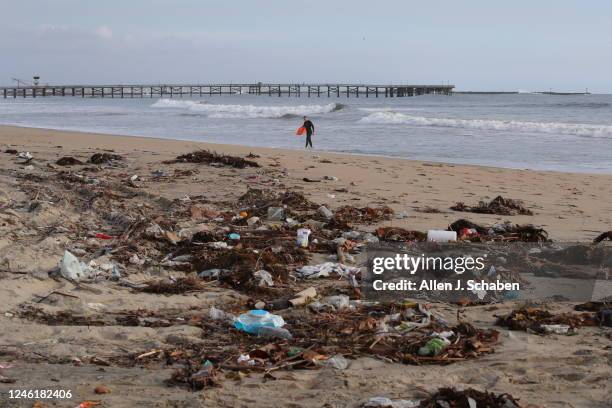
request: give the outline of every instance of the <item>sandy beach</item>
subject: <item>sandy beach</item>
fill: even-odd
[[[448,209],[458,201],[473,203],[500,195],[523,200],[535,212],[534,216],[518,216],[511,218],[514,223],[533,223],[544,227],[554,240],[591,240],[612,224],[612,175],[532,171],[414,161],[370,156],[347,155],[314,151],[272,149],[179,141],[163,139],[114,136],[0,126],[0,139],[5,146],[26,149],[46,160],[53,160],[66,155],[86,155],[101,149],[111,149],[128,157],[132,172],[146,172],[154,168],[156,163],[186,152],[204,148],[227,154],[245,155],[252,152],[261,156],[261,162],[287,174],[281,181],[289,186],[300,188],[315,201],[335,207],[349,203],[355,205],[387,204],[398,212],[404,211],[410,215],[404,220],[394,220],[392,225],[417,229],[444,228],[458,217]],[[215,188],[206,194],[223,196],[232,192],[240,195],[252,184],[248,180],[241,184],[214,178]],[[197,183],[189,183],[184,190],[163,192],[171,199],[192,193],[202,186]],[[325,176],[336,176],[340,181],[329,181],[323,184],[302,182],[303,177],[321,178]],[[470,217],[475,221],[487,223],[504,220],[504,217],[479,215]],[[428,207],[440,210],[441,214],[417,212]],[[197,181],[211,181],[204,174]],[[345,193],[334,191],[343,187],[349,190]],[[335,194],[332,200],[327,194]],[[301,147],[301,140],[295,143]]]
[[[99,265],[111,262],[123,264],[122,276],[134,284],[190,274],[175,266],[162,266],[166,245],[139,243],[135,236],[107,241],[95,237],[112,213],[137,215],[165,226],[167,216],[179,219],[173,227],[209,232],[213,222],[195,222],[184,212],[194,204],[219,212],[239,212],[238,200],[250,189],[300,192],[309,200],[334,210],[342,206],[369,207],[389,206],[397,216],[358,228],[370,232],[383,225],[414,230],[444,229],[461,217],[486,226],[508,220],[515,224],[533,224],[546,230],[555,241],[590,241],[612,227],[612,175],[517,170],[321,152],[316,150],[288,150],[0,126],[0,366],[0,377],[15,379],[12,383],[0,383],[0,390],[43,388],[72,389],[72,400],[41,400],[39,407],[73,407],[86,400],[101,402],[103,407],[188,407],[205,406],[236,407],[358,407],[375,395],[416,401],[441,386],[471,387],[515,396],[523,407],[609,407],[611,343],[610,328],[584,327],[575,336],[540,336],[498,328],[501,340],[494,353],[448,365],[404,365],[373,356],[351,359],[348,369],[277,369],[269,376],[262,373],[221,370],[221,384],[201,391],[165,384],[177,365],[163,364],[160,350],[213,347],[207,340],[213,337],[205,324],[211,305],[234,313],[261,299],[213,280],[201,290],[176,294],[142,293],[109,278],[79,284],[51,275],[67,248],[84,260],[94,260]],[[459,202],[474,204],[500,196],[521,200],[534,215],[500,215],[457,212],[449,208]],[[236,168],[192,163],[163,163],[177,156],[202,149],[244,158],[250,155],[261,167]],[[466,308],[463,317],[480,328],[494,328],[495,315],[507,313],[521,304],[520,300]],[[285,279],[275,290],[290,294],[314,284],[319,292],[348,293],[348,285],[327,278],[307,283]],[[131,313],[158,323],[139,324],[90,322]],[[107,152],[123,157],[112,165],[86,163],[92,154]],[[457,306],[440,303],[429,306],[450,321],[456,321]],[[33,407],[33,400],[0,401],[0,407]],[[572,304],[551,301],[544,306],[555,312],[571,311]],[[309,265],[327,261],[330,254],[312,251]],[[31,153],[34,159],[25,164],[6,149]],[[70,156],[83,163],[65,167],[57,164],[58,158]],[[81,317],[70,321],[48,318],[60,314]],[[153,260],[140,265],[125,254]],[[94,388],[104,385],[111,393],[95,394]],[[285,319],[298,318],[289,311]]]

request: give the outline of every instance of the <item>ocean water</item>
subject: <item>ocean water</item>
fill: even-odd
[[[308,115],[315,124],[314,146],[317,150],[389,156],[432,161],[498,166],[502,167],[604,173],[612,174],[612,95],[545,95],[524,93],[509,95],[430,95],[400,98],[345,98],[230,95],[195,98],[151,99],[98,99],[65,97],[28,99],[0,99],[0,124],[201,141],[258,146],[303,149],[304,138],[294,135],[303,115]]]

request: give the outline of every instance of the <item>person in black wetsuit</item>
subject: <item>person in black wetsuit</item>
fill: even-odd
[[[314,126],[312,122],[305,116],[303,117],[304,121],[303,126],[306,130],[306,143],[305,147],[308,148],[309,144],[312,149],[313,147],[311,137],[313,135],[314,131]]]

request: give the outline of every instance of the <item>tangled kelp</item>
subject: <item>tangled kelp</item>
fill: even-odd
[[[344,309],[334,312],[309,313],[296,309],[289,309],[284,315],[287,323],[284,327],[292,333],[291,339],[279,339],[272,341],[268,338],[249,335],[235,329],[226,330],[231,323],[229,314],[215,309],[210,320],[201,321],[208,347],[189,347],[164,351],[166,361],[183,365],[170,377],[169,384],[186,386],[193,390],[214,385],[214,382],[196,386],[192,382],[195,373],[204,372],[210,374],[222,370],[227,378],[232,371],[247,372],[263,372],[267,375],[280,368],[305,369],[314,369],[329,365],[346,367],[349,363],[346,359],[369,356],[405,364],[450,364],[479,357],[494,352],[494,347],[498,342],[499,332],[491,329],[483,330],[466,322],[450,325],[434,316],[427,308],[417,303],[407,302],[360,306],[354,309]],[[432,341],[444,344],[431,353],[423,352]]]
[[[383,241],[402,242],[422,242],[426,241],[427,235],[425,232],[417,231],[413,230],[409,230],[397,227],[381,227],[376,229],[376,235],[379,239]]]
[[[561,325],[568,326],[568,332],[583,326],[595,326],[596,322],[594,314],[590,313],[580,313],[582,314],[570,313],[554,314],[546,310],[536,308],[524,307],[526,308],[517,309],[504,316],[497,316],[497,320],[496,324],[503,327],[506,327],[511,330],[527,331],[539,334],[547,334],[552,331],[547,326]]]
[[[245,209],[249,216],[260,216],[266,214],[268,207],[287,207],[288,212],[301,212],[312,211],[316,209],[318,205],[305,197],[303,193],[289,190],[288,191],[278,192],[272,190],[251,188],[247,192],[240,196],[237,202],[239,207]]]
[[[368,224],[390,219],[394,212],[390,207],[384,206],[375,208],[373,207],[364,207],[360,208],[348,205],[339,208],[334,211],[334,217],[338,223],[351,223]]]
[[[501,196],[498,196],[489,202],[481,201],[476,206],[471,206],[467,205],[462,202],[458,202],[450,208],[455,211],[488,214],[505,215],[509,216],[516,215],[533,215],[533,212],[524,206],[520,200],[508,199]]]
[[[533,242],[548,242],[548,232],[542,228],[529,224],[522,225],[514,224],[508,222],[497,224],[490,226],[483,226],[468,220],[460,219],[449,225],[448,230],[457,232],[459,237],[465,236],[466,230],[475,230],[478,234],[470,234],[468,238],[474,241],[510,241]]]
[[[254,161],[235,156],[226,155],[222,155],[215,152],[211,152],[207,150],[201,150],[177,156],[174,160],[165,161],[166,164],[179,163],[202,163],[212,165],[217,163],[223,165],[242,169],[248,167],[261,167],[258,163]]]
[[[80,165],[84,164],[83,162],[73,157],[67,156],[63,156],[65,157],[62,157],[56,161],[56,164],[62,166],[67,166]]]
[[[612,241],[612,231],[606,231],[608,232],[604,232],[594,239],[593,243],[598,243],[604,241],[604,240],[608,240]]]
[[[108,153],[104,152],[106,153],[96,153],[91,156],[88,161],[89,163],[96,164],[105,164],[114,161],[118,161],[123,160],[123,157],[119,155],[115,154]]]
[[[194,277],[186,277],[182,278],[179,278],[175,280],[160,280],[148,282],[145,286],[139,289],[139,291],[156,294],[181,294],[194,291],[198,291],[203,289],[202,282],[198,279]]]
[[[420,402],[419,408],[438,408],[442,407],[463,408],[472,408],[476,407],[491,408],[520,408],[518,400],[509,394],[497,394],[486,391],[480,391],[470,388],[460,391],[454,388],[446,387],[448,388],[442,388]]]

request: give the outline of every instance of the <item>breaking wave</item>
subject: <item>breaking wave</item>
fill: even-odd
[[[242,105],[228,104],[214,104],[196,101],[184,101],[169,99],[160,99],[151,106],[155,108],[165,108],[186,109],[193,114],[204,114],[211,118],[278,118],[283,119],[315,114],[322,114],[339,111],[346,106],[336,103],[332,103],[324,105],[273,106]]]
[[[373,108],[357,108],[361,111],[368,112],[392,112],[413,111],[420,111],[424,110],[423,108],[401,107],[377,107]]]
[[[513,131],[527,133],[537,133],[560,134],[587,137],[612,138],[612,126],[606,125],[578,124],[551,122],[530,122],[497,120],[477,119],[467,119],[433,118],[407,115],[402,113],[394,112],[376,112],[360,119],[360,123],[383,124],[402,124],[419,126],[461,128],[470,129],[504,131]]]

